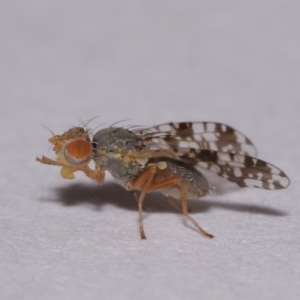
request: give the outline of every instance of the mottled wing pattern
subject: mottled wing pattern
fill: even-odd
[[[241,187],[253,187],[271,190],[276,190],[286,188],[290,182],[285,173],[271,164],[259,159],[247,156],[231,153],[222,152],[210,150],[190,149],[189,153],[184,154],[181,158],[185,161],[189,161],[193,163],[197,160],[196,166],[215,172],[220,176],[225,178],[229,181],[234,182]]]
[[[190,148],[199,149],[204,149],[246,155],[254,157],[256,156],[256,149],[250,140],[240,132],[225,124],[210,122],[188,122],[172,123],[173,122],[154,126],[154,127],[148,129],[135,132],[149,138],[153,141],[152,147],[170,148],[171,147],[179,156],[188,153]]]
[[[253,187],[273,190],[285,188],[289,185],[289,180],[285,173],[271,164],[256,158],[256,149],[250,140],[240,132],[225,124],[209,122],[182,122],[178,123],[167,123],[159,125],[146,129],[137,132],[152,141],[152,145],[153,149],[172,149],[179,159],[190,163],[204,169],[215,172],[220,176],[225,178],[229,181],[234,182],[241,187]]]

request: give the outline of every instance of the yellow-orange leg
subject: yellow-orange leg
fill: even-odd
[[[69,168],[69,165],[53,160],[44,156],[42,156],[42,158],[37,157],[36,160],[36,161],[40,162],[44,164],[58,166],[62,166],[66,167],[67,165]]]
[[[136,179],[131,182],[128,187],[130,189],[137,189],[142,187],[142,191],[139,198],[138,202],[139,208],[139,221],[141,237],[142,239],[146,239],[143,227],[142,212],[142,204],[146,193],[168,187],[174,185],[178,186],[181,194],[182,210],[180,210],[185,216],[197,229],[200,233],[209,238],[213,238],[214,236],[206,231],[200,227],[196,221],[188,214],[187,200],[185,190],[183,185],[178,178],[170,178],[153,183],[153,179],[155,174],[157,170],[157,166],[152,166],[146,170]],[[180,208],[173,201],[172,205],[173,205],[178,209]]]
[[[76,171],[81,171],[85,173],[87,177],[88,177],[94,180],[98,183],[100,184],[104,181],[104,177],[105,175],[103,170],[99,168],[98,168],[95,170],[90,169],[87,165],[81,166],[72,166],[65,163],[54,160],[51,159],[44,156],[41,157],[43,158],[36,158],[36,161],[38,161],[44,164],[56,166],[61,166],[61,167],[69,169],[72,173]]]
[[[105,172],[101,169],[99,168],[95,170],[89,169],[91,168],[86,167],[87,169],[82,171],[86,174],[86,176],[97,182],[95,183],[101,184],[103,183],[105,176]]]
[[[187,199],[184,187],[180,180],[177,178],[171,178],[154,183],[149,187],[148,192],[149,192],[164,188],[169,186],[176,185],[178,186],[181,194],[182,210],[182,212],[185,216],[197,229],[200,233],[209,238],[213,238],[214,236],[206,231],[200,227],[198,223],[188,214]]]
[[[179,206],[174,200],[175,199],[171,199],[173,198],[169,196],[165,197],[167,198],[167,200],[171,205],[172,206],[177,210],[182,213],[182,207]]]
[[[128,189],[133,190],[142,187],[142,190],[140,195],[138,199],[139,219],[139,227],[140,231],[141,239],[146,239],[146,237],[143,226],[142,207],[145,196],[148,191],[148,189],[152,182],[154,177],[157,170],[157,166],[152,166],[147,169],[137,178],[129,183],[127,186]]]

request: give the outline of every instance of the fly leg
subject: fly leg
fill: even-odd
[[[175,201],[171,196],[166,196],[167,200],[171,205],[172,206],[177,210],[182,213],[182,209]]]
[[[176,203],[175,199],[174,199],[170,196],[166,196],[167,201],[168,201],[171,205],[172,206],[177,210],[182,213],[182,207],[181,207]],[[188,209],[188,212],[192,211]]]
[[[157,171],[157,167],[154,165],[147,169],[137,178],[128,183],[126,187],[130,190],[133,190],[141,188],[141,192],[138,199],[139,219],[139,227],[140,231],[141,239],[146,239],[146,237],[143,226],[142,207],[145,196],[148,191],[148,190],[152,183],[155,175]]]
[[[137,178],[127,184],[128,190],[141,189],[141,193],[138,200],[139,214],[139,222],[140,234],[142,239],[146,239],[143,227],[142,206],[146,193],[165,188],[174,185],[178,187],[180,191],[181,197],[181,203],[182,205],[181,210],[176,203],[171,203],[174,204],[176,208],[180,210],[189,221],[195,226],[200,233],[209,238],[213,238],[213,235],[207,232],[199,226],[197,222],[189,215],[188,210],[187,203],[187,199],[184,186],[178,178],[174,177],[154,182],[153,181],[158,168],[156,165],[152,165],[147,169]]]
[[[184,186],[181,181],[177,178],[173,177],[167,179],[152,183],[148,189],[148,192],[154,191],[174,185],[178,186],[181,196],[182,210],[181,210],[184,215],[197,229],[200,233],[209,238],[215,237],[211,234],[207,232],[199,226],[197,222],[188,214],[187,199]],[[177,203],[173,203],[177,209],[178,209]]]
[[[72,166],[65,163],[54,160],[51,159],[44,156],[41,157],[43,158],[36,158],[36,160],[44,164],[56,166],[61,166],[61,176],[66,179],[72,179],[75,177],[74,174],[75,171],[81,171],[85,173],[87,177],[88,177],[94,180],[99,184],[101,184],[104,180],[105,175],[103,170],[99,167],[94,170],[93,170],[86,165],[82,166]]]

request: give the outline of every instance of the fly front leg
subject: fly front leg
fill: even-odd
[[[102,184],[105,178],[105,172],[100,168],[95,169],[97,170],[93,170],[88,167],[87,167],[83,169],[85,170],[81,170],[85,173],[86,176],[94,180],[96,183],[101,184]]]
[[[152,183],[155,175],[157,171],[157,167],[155,165],[151,166],[147,169],[137,178],[128,183],[126,186],[129,190],[134,190],[142,188],[141,189],[141,193],[139,196],[138,200],[139,218],[139,227],[140,231],[141,239],[146,239],[146,237],[143,226],[142,207],[145,196],[148,191],[148,190]]]
[[[86,165],[80,166],[73,166],[66,163],[54,160],[51,159],[44,156],[41,157],[43,158],[36,158],[36,160],[44,164],[63,167],[61,169],[61,176],[66,179],[74,179],[75,177],[74,172],[79,171],[80,171],[84,172],[86,176],[94,180],[99,184],[103,183],[105,176],[104,170],[98,167],[94,170],[93,170]]]

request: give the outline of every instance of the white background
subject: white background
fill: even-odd
[[[0,299],[7,299],[199,299],[300,299],[300,165],[299,106],[300,88],[300,2],[296,0],[274,1],[117,1],[2,1],[0,5],[0,77],[1,172],[0,183]],[[274,192],[255,189],[235,189],[230,184],[220,187],[216,196],[190,202],[191,215],[206,229],[217,237],[211,241],[203,237],[157,194],[149,195],[145,208],[144,223],[148,239],[142,242],[139,237],[137,206],[132,196],[109,178],[101,188],[79,173],[75,181],[66,181],[59,176],[59,168],[38,164],[34,157],[44,155],[54,157],[47,140],[52,135],[42,124],[58,134],[95,116],[101,116],[90,123],[92,128],[105,122],[104,127],[121,120],[130,120],[123,124],[152,125],[171,121],[215,121],[229,124],[249,136],[258,148],[259,157],[276,165],[289,175],[291,183],[288,189]]]

